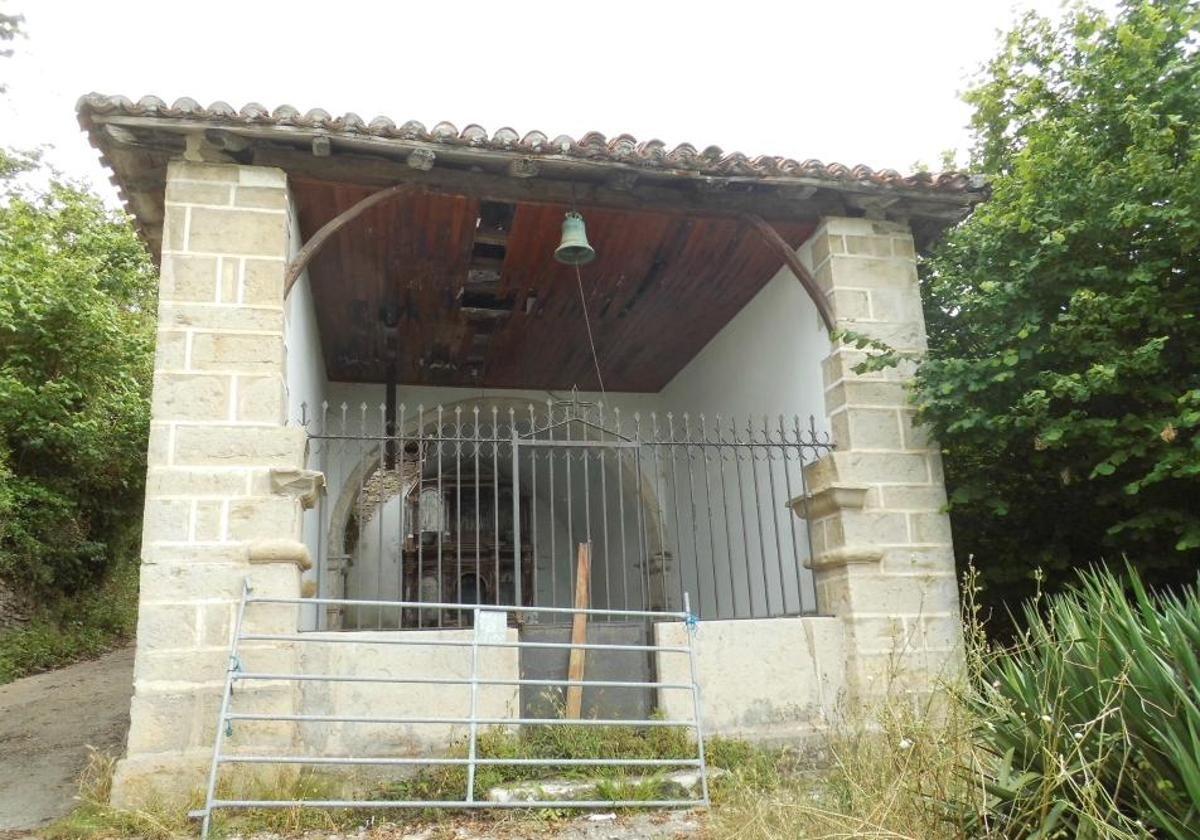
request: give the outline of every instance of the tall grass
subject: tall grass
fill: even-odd
[[[913,714],[907,698],[895,697],[870,712],[874,725],[845,720],[824,741],[829,764],[822,772],[793,778],[770,790],[736,785],[714,816],[714,837],[747,840],[788,837],[935,838],[1016,838],[1109,840],[1200,838],[1200,599],[1194,586],[1173,594],[1150,594],[1132,569],[1123,578],[1099,568],[1082,574],[1072,590],[1026,604],[1021,612],[1025,629],[1012,646],[988,645],[974,607],[975,577],[969,577],[965,585],[967,671],[960,683],[945,687],[946,705],[941,712]]]
[[[1177,593],[1151,594],[1131,568],[1124,579],[1099,568],[1082,574],[1076,587],[1041,604],[1028,603],[1023,610],[1024,630],[1013,647],[987,659],[977,688],[966,697],[968,708],[981,720],[976,739],[984,758],[988,802],[967,821],[970,831],[1002,830],[1007,836],[1093,838],[1200,837],[1200,600],[1193,586]]]

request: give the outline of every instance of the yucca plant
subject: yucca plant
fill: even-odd
[[[1200,834],[1200,599],[1194,586],[1173,594],[1150,594],[1132,568],[1123,579],[1106,570],[1087,571],[1070,591],[1024,606],[1024,630],[1015,646],[998,652],[983,663],[980,682],[967,699],[981,721],[979,732],[986,797],[972,818],[976,835],[1045,838],[1197,838]]]

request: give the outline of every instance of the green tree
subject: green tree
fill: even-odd
[[[974,108],[973,167],[990,177],[992,197],[943,240],[921,267],[932,352],[917,378],[915,400],[945,447],[957,551],[974,559],[1001,598],[1025,594],[1039,565],[1056,581],[1066,568],[1126,555],[1152,581],[1193,580],[1200,551],[1200,49],[1200,6],[1193,0],[1125,0],[1111,20],[1093,9],[1075,9],[1058,25],[1033,14],[1025,15],[965,97]]]
[[[130,552],[141,507],[153,349],[155,272],[128,219],[104,208],[99,198],[79,186],[52,178],[45,192],[22,187],[22,175],[41,166],[34,156],[0,152],[0,575],[11,584],[38,593],[72,593],[98,581],[122,554]]]

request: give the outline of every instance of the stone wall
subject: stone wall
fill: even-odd
[[[922,697],[960,663],[960,621],[953,552],[939,448],[915,421],[907,390],[916,363],[880,372],[858,374],[852,369],[865,358],[864,352],[837,342],[822,364],[826,407],[838,450],[806,471],[814,551],[812,562],[821,612],[841,618],[845,628],[848,693],[866,702],[894,689]],[[827,218],[799,252],[832,304],[838,327],[863,333],[919,357],[927,347],[912,237],[906,224],[865,219]]]
[[[135,683],[127,756],[118,766],[113,795],[115,803],[132,804],[151,792],[187,791],[199,784],[211,753],[235,608],[246,580],[257,594],[297,597],[304,554],[297,544],[303,503],[296,492],[278,492],[303,464],[306,441],[302,430],[285,427],[282,276],[286,259],[295,246],[289,235],[290,202],[284,173],[276,169],[174,162],[168,172],[143,542]],[[294,607],[261,607],[248,617],[248,628],[271,632],[296,631]],[[288,709],[295,691],[274,686],[243,694]],[[251,645],[248,653],[270,660],[274,667],[291,669],[289,649]],[[273,540],[271,551],[257,550],[264,540]]]

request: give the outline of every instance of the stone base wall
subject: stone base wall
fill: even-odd
[[[819,617],[704,621],[699,624],[693,640],[702,700],[702,719],[706,734],[772,741],[802,740],[825,730],[835,720],[845,698],[843,625],[838,619]],[[659,681],[686,684],[692,681],[688,654],[661,651],[655,655]],[[660,693],[660,708],[670,720],[694,720],[693,697],[689,691],[663,689]],[[686,646],[688,629],[677,622],[655,625],[655,645]]]
[[[470,679],[472,647],[462,644],[473,639],[474,629],[451,630],[361,631],[338,633],[355,641],[335,644],[304,643],[300,661],[302,673],[397,677],[401,676]],[[302,685],[299,706],[304,714],[389,717],[468,717],[470,710],[470,686],[379,683],[338,683],[310,682]],[[444,753],[450,744],[467,738],[466,725],[337,723],[302,725],[297,735],[299,750],[334,756],[374,755],[399,756]],[[476,700],[477,717],[515,718],[520,716],[519,689],[513,685],[480,685]],[[479,647],[478,672],[480,679],[514,680],[519,677],[518,649],[514,647]],[[436,640],[461,643],[453,647],[416,646],[406,647],[393,642],[405,639],[426,642]],[[505,642],[517,642],[516,629],[501,630]],[[383,640],[390,643],[372,644],[372,640]]]

